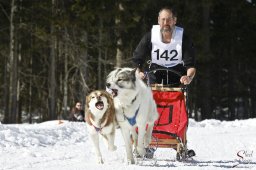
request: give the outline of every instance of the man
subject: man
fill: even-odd
[[[160,10],[158,18],[158,25],[154,25],[150,32],[144,35],[134,52],[133,60],[136,65],[139,76],[143,79],[146,77],[143,67],[147,60],[148,67],[145,67],[145,72],[152,72],[153,76],[149,74],[149,83],[151,84],[158,83],[156,84],[171,85],[183,84],[187,85],[190,84],[194,77],[196,72],[194,55],[194,48],[192,43],[189,39],[184,33],[183,28],[175,26],[177,21],[177,17],[175,12],[173,9],[164,7]],[[195,155],[195,152],[192,150],[188,150],[186,154],[187,157],[191,157]],[[180,73],[180,75],[176,75],[169,71],[168,71],[162,69],[170,69]],[[158,70],[159,71],[150,71],[153,70]]]
[[[180,76],[175,75],[171,72],[164,71],[162,70],[154,72],[153,77],[149,75],[150,79],[150,84],[156,83],[159,84],[183,84],[187,85],[191,83],[196,72],[194,54],[194,47],[192,43],[189,39],[184,33],[184,29],[176,26],[177,18],[175,11],[170,8],[162,8],[159,13],[158,20],[158,25],[154,25],[151,31],[144,35],[134,52],[133,60],[137,67],[137,71],[142,79],[144,79],[145,75],[143,67],[145,62],[147,61],[148,67],[145,67],[145,71],[147,71],[166,68],[174,70],[182,75]]]

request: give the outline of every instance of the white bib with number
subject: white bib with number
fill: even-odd
[[[182,63],[182,44],[183,28],[175,26],[175,29],[174,29],[172,38],[170,43],[163,43],[159,25],[154,25],[151,31],[151,36],[152,48],[151,55],[152,63],[158,64],[158,65],[166,67],[172,67]]]

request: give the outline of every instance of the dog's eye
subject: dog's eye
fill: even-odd
[[[94,96],[90,97],[93,99],[96,97]]]
[[[123,77],[119,77],[117,81],[128,81],[128,79],[122,76]]]

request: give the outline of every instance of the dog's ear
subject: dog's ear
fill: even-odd
[[[131,70],[131,75],[132,81],[136,81],[136,70],[138,69],[135,68]]]
[[[136,74],[136,72],[137,68],[133,68],[131,72],[133,73],[131,74]]]

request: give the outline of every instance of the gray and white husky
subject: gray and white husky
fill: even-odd
[[[146,148],[150,145],[152,132],[155,120],[157,121],[158,115],[155,102],[153,98],[151,89],[137,76],[135,69],[129,68],[118,68],[109,73],[106,83],[107,87],[107,91],[111,92],[114,98],[114,104],[116,112],[116,118],[121,130],[124,140],[126,149],[127,159],[127,164],[134,164],[135,162],[133,157],[132,148],[132,144],[130,138],[130,134],[132,134],[134,142],[134,151],[138,153],[140,156],[144,156],[146,152],[145,148]],[[136,129],[138,126],[138,133],[136,133]]]

